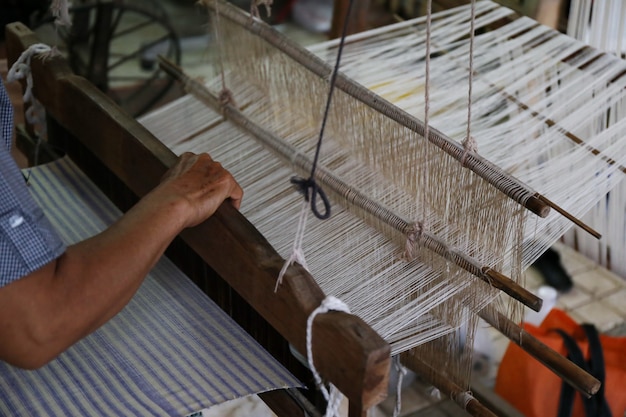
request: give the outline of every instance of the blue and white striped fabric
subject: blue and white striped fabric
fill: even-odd
[[[127,307],[106,325],[71,348],[51,363],[37,371],[24,371],[0,362],[0,416],[181,416],[224,401],[250,394],[278,388],[300,386],[299,382],[228,317],[167,259],[162,259],[151,273]],[[32,192],[63,239],[69,245],[96,233],[118,218],[119,212],[69,160],[65,159],[33,169],[30,178]]]

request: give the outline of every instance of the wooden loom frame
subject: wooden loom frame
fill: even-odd
[[[80,142],[117,176],[140,198],[157,185],[166,170],[179,159],[133,118],[127,115],[95,86],[83,78],[73,74],[63,59],[58,56],[44,60],[32,60],[32,69],[36,96],[53,119]],[[279,292],[274,293],[274,283],[284,262],[263,237],[239,212],[227,204],[223,204],[213,216],[202,224],[182,233],[182,239],[245,299],[286,339],[300,352],[305,352],[305,338],[306,322],[310,313],[320,305],[325,296],[313,279],[302,267],[295,265],[289,269]],[[391,347],[359,317],[340,312],[331,312],[317,317],[313,325],[315,340],[313,347],[314,361],[322,376],[332,381],[350,400],[350,416],[363,416],[366,410],[382,401],[386,397]],[[39,40],[26,26],[19,23],[7,25],[7,54],[12,64],[22,52]],[[325,339],[334,343],[324,343]]]
[[[36,95],[54,121],[51,126],[59,125],[62,129],[56,129],[55,136],[71,136],[93,154],[138,196],[142,196],[154,187],[165,171],[177,160],[176,156],[137,122],[122,111],[88,81],[71,73],[63,58],[54,57],[46,60],[33,60],[32,66]],[[182,233],[183,240],[246,300],[286,339],[300,351],[304,351],[305,339],[305,324],[310,312],[317,308],[325,296],[309,274],[297,265],[289,269],[286,281],[276,295],[273,291],[274,282],[284,261],[252,225],[239,212],[224,204],[213,217],[201,225]],[[315,363],[323,377],[333,382],[350,400],[350,417],[364,416],[367,410],[386,397],[390,357],[389,345],[358,317],[338,312],[318,316],[314,324],[315,342],[313,349]],[[7,26],[7,50],[10,61],[15,61],[22,51],[37,41],[36,36],[20,23]],[[590,393],[598,390],[595,382],[576,372],[569,367],[565,377],[581,390]],[[405,354],[403,358],[412,369],[427,370],[419,359]],[[474,415],[491,415],[478,402],[470,402],[468,409],[475,407]],[[511,327],[509,337],[523,339],[519,327]],[[550,357],[546,360],[556,368],[562,368],[561,358]],[[452,396],[459,392],[459,386],[441,390]],[[485,318],[496,314],[485,310],[480,315]],[[531,341],[523,334],[525,347],[532,345]],[[491,318],[492,325],[498,321],[498,317]],[[136,175],[140,166],[142,176]],[[235,264],[229,259],[238,259]]]

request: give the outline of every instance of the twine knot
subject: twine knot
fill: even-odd
[[[411,226],[407,232],[406,235],[405,251],[404,256],[406,260],[412,260],[416,255],[416,245],[418,248],[424,231],[424,224],[421,222],[414,222]]]
[[[230,105],[237,108],[232,91],[227,88],[223,88],[219,94],[219,101],[220,105],[223,109],[226,105]]]
[[[40,130],[40,136],[45,134],[45,110],[43,107],[33,95],[32,91],[33,87],[33,80],[31,70],[31,61],[33,56],[43,54],[50,54],[52,50],[50,46],[40,43],[32,45],[24,51],[10,69],[7,75],[7,81],[12,82],[22,79],[26,79],[26,86],[23,97],[23,102],[31,104],[25,113],[26,118],[29,123],[34,126],[38,126]]]
[[[465,166],[465,161],[467,156],[470,152],[474,153],[478,153],[478,146],[477,142],[473,136],[469,135],[462,140],[461,144],[463,145],[464,151],[460,162],[462,166]]]

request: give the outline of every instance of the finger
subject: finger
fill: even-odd
[[[229,198],[231,204],[238,210],[240,209],[241,203],[243,196],[243,190],[236,181],[235,182],[233,178],[234,185],[233,189],[231,191]]]

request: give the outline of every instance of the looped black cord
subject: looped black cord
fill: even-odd
[[[310,199],[311,209],[315,216],[322,220],[326,219],[330,217],[330,203],[325,193],[315,182],[315,173],[320,152],[325,128],[329,113],[332,98],[338,72],[340,65],[341,58],[347,32],[348,25],[354,0],[350,0],[348,6],[342,30],[342,34],[338,48],[336,62],[330,80],[330,86],[324,113],[320,130],[314,159],[312,165],[311,173],[309,178],[305,179],[298,177],[292,177],[291,182],[304,194],[307,201],[309,201],[309,189],[311,190]],[[318,194],[323,201],[325,209],[325,213],[320,213],[317,209],[316,203]]]
[[[293,177],[289,180],[295,186],[298,191],[304,195],[306,201],[310,203],[311,210],[316,217],[321,220],[324,220],[329,218],[331,214],[331,207],[330,202],[324,191],[316,184],[315,180],[311,178],[307,179],[300,177]],[[317,207],[317,197],[320,197],[324,205],[324,212],[320,213]]]

